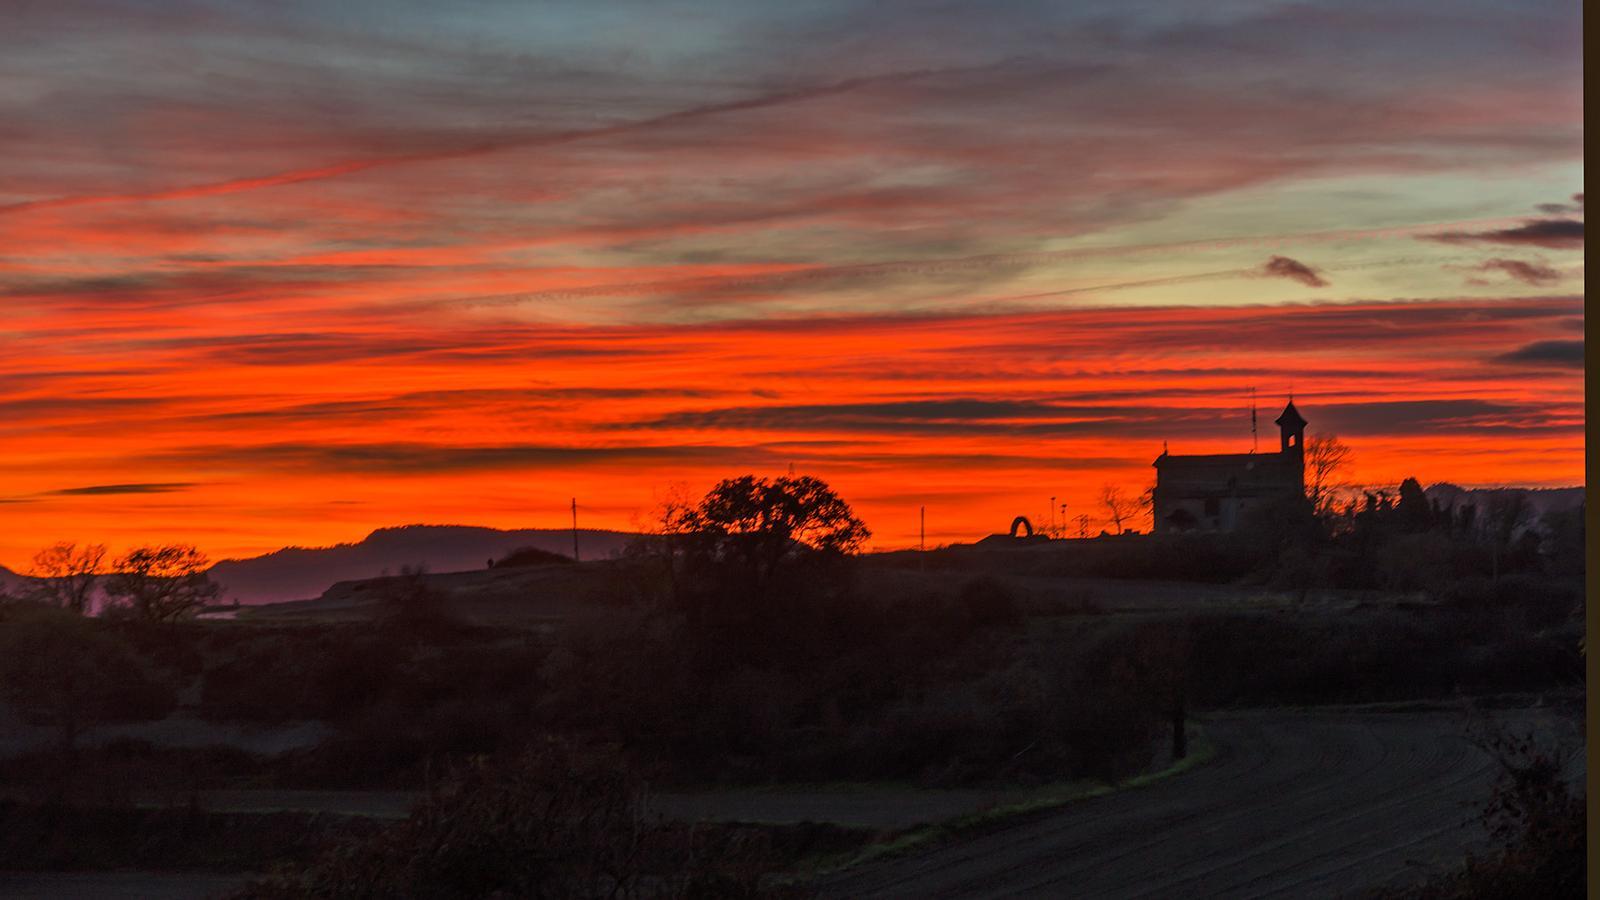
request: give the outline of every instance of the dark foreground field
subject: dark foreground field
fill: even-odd
[[[729,607],[682,605],[637,560],[539,565],[338,585],[320,600],[243,610],[227,619],[158,624],[70,618],[18,605],[0,619],[0,639],[13,661],[54,649],[55,663],[12,667],[44,693],[10,692],[0,723],[0,897],[493,896],[492,878],[546,886],[510,896],[1340,896],[1454,878],[1477,852],[1478,881],[1528,876],[1527,837],[1570,839],[1565,788],[1544,790],[1534,819],[1514,819],[1492,844],[1485,812],[1511,769],[1491,722],[1579,758],[1581,596],[1571,575],[1553,571],[1469,572],[1431,585],[1283,583],[1245,570],[1213,582],[1133,577],[1174,548],[1107,541],[1088,559],[1049,548],[860,559],[847,570],[821,567],[800,594],[775,586],[755,605],[737,583]],[[61,692],[56,677],[91,651],[116,674]],[[548,870],[526,865],[558,843]]]
[[[1497,762],[1471,740],[1475,725],[1459,710],[1425,709],[1341,710],[1250,710],[1206,715],[1201,722],[1214,756],[1200,767],[1143,785],[1071,802],[1060,809],[1006,820],[806,882],[821,897],[1337,897],[1420,880],[1458,867],[1465,852],[1482,849],[1486,842],[1478,812],[1498,773]],[[201,871],[177,873],[125,872],[0,874],[0,897],[54,897],[198,898],[223,895],[244,885],[247,876]],[[1574,740],[1572,718],[1551,708],[1512,708],[1490,714],[1501,725],[1538,731],[1557,740]],[[345,812],[392,815],[392,795],[337,794]],[[838,789],[816,791],[808,811],[826,816]],[[789,791],[768,806],[781,820],[786,806],[805,799],[803,791]],[[272,791],[216,799],[259,806],[273,802]],[[763,815],[759,801],[734,797],[746,812]],[[307,803],[307,797],[278,796],[288,808]],[[702,811],[715,814],[715,797],[702,797]],[[1581,762],[1566,775],[1581,780]]]
[[[1012,827],[842,873],[817,883],[824,897],[1339,897],[1440,873],[1458,866],[1464,853],[1485,843],[1478,812],[1499,771],[1493,758],[1469,741],[1462,717],[1442,712],[1293,712],[1262,710],[1208,716],[1205,725],[1217,746],[1217,757],[1204,767],[1145,788],[1090,799]],[[1502,713],[1506,720],[1554,731],[1569,725],[1546,709]]]

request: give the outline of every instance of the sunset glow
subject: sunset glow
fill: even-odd
[[[0,564],[19,570],[49,541],[191,541],[216,558],[357,539],[377,527],[419,522],[560,528],[574,496],[585,527],[637,529],[663,494],[743,473],[819,475],[852,502],[882,548],[914,545],[924,505],[930,544],[973,539],[1061,501],[1101,526],[1100,486],[1143,490],[1157,454],[1249,451],[1251,390],[1262,406],[1262,449],[1276,449],[1270,422],[1291,392],[1314,432],[1336,433],[1353,447],[1358,482],[1581,485],[1584,459],[1581,11],[1575,4],[1342,4],[1336,12],[1280,3],[1180,4],[1132,22],[1113,4],[959,4],[894,18],[870,4],[732,5],[689,12],[652,5],[495,6],[448,16],[428,4],[102,3],[23,5],[0,42],[0,504]]]

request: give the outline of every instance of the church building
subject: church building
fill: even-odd
[[[1303,435],[1307,423],[1290,400],[1276,422],[1280,429],[1280,450],[1276,453],[1259,453],[1175,456],[1164,451],[1154,462],[1158,477],[1154,493],[1154,529],[1157,534],[1190,531],[1230,532],[1237,528],[1249,510],[1286,499],[1305,496]]]

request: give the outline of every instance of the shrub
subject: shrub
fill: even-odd
[[[1417,885],[1378,894],[1391,900],[1463,900],[1483,898],[1518,900],[1524,897],[1583,897],[1586,889],[1586,808],[1584,792],[1574,789],[1566,776],[1568,753],[1526,734],[1516,734],[1490,727],[1479,739],[1479,744],[1494,758],[1502,772],[1480,818],[1493,843],[1487,853],[1469,855],[1461,868]]]
[[[711,841],[693,831],[669,825],[648,812],[643,783],[615,752],[545,739],[517,755],[466,764],[414,808],[409,818],[368,837],[334,845],[308,866],[283,871],[246,889],[246,898],[313,897],[734,897],[757,896],[767,869],[760,847],[740,836]]]
[[[1014,627],[1020,624],[1023,618],[1021,606],[1014,592],[1004,584],[994,578],[982,577],[967,581],[961,587],[957,596],[957,601],[964,611],[971,626],[976,628],[995,627]]]
[[[0,698],[14,707],[27,722],[60,728],[62,749],[71,751],[80,730],[99,723],[156,719],[166,716],[176,705],[176,695],[171,686],[151,674],[126,643],[98,623],[53,611],[40,617],[0,625]]]
[[[530,546],[516,549],[510,552],[501,558],[492,562],[493,568],[518,567],[558,564],[570,564],[574,562],[572,557]]]

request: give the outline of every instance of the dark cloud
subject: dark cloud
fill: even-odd
[[[799,424],[811,418],[856,419],[867,421],[987,421],[1034,418],[1104,417],[1116,408],[1084,405],[1060,405],[1049,402],[1026,400],[951,398],[834,404],[816,404],[733,407],[715,410],[675,413],[649,422],[650,427],[725,427],[743,422],[788,422]],[[1154,410],[1140,408],[1141,413]]]
[[[1426,399],[1420,400],[1317,404],[1315,430],[1362,436],[1449,433],[1501,434],[1582,429],[1582,423],[1567,424],[1569,410],[1533,404],[1513,404],[1470,399]],[[1307,408],[1313,408],[1313,403],[1306,401]]]
[[[92,205],[179,200],[223,195],[343,177],[380,167],[452,160],[489,154],[516,148],[547,147],[600,138],[614,138],[634,132],[670,127],[708,117],[750,111],[820,99],[879,85],[889,85],[955,73],[979,71],[1009,64],[1005,61],[972,66],[919,69],[835,80],[721,102],[698,105],[634,121],[556,132],[504,133],[496,140],[474,140],[464,146],[402,154],[356,158],[336,163],[147,191],[49,197],[0,205],[0,213]]]
[[[1570,203],[1548,203],[1540,204],[1535,208],[1548,215],[1562,215],[1574,213],[1580,213],[1584,211],[1584,193],[1577,193],[1572,196]]]
[[[1260,268],[1263,275],[1287,278],[1311,287],[1323,287],[1328,285],[1327,281],[1321,277],[1315,269],[1297,260],[1285,256],[1274,255]]]
[[[53,417],[67,418],[88,415],[112,416],[123,412],[134,411],[144,408],[158,408],[179,398],[146,396],[58,397],[41,396],[20,399],[0,401],[0,413],[12,426],[23,420],[32,419],[48,420]]]
[[[861,434],[946,436],[1010,435],[1024,440],[1091,435],[1153,441],[1165,436],[1216,437],[1244,434],[1245,406],[1184,407],[1162,406],[1086,406],[1020,401],[958,400],[724,408],[671,414],[628,427],[651,429],[798,431]],[[1317,404],[1318,428],[1357,435],[1516,431],[1565,428],[1556,409],[1460,399]]]
[[[267,468],[399,474],[554,468],[609,464],[697,464],[744,465],[773,462],[765,452],[746,448],[700,445],[571,446],[536,444],[518,444],[483,446],[453,446],[403,442],[353,444],[313,444],[285,443],[237,447],[196,447],[148,456],[144,460],[155,463],[252,465]]]
[[[1537,246],[1555,249],[1583,249],[1585,224],[1582,220],[1560,218],[1530,220],[1513,228],[1476,232],[1440,232],[1420,236],[1424,239],[1447,243],[1493,243],[1517,246]]]
[[[621,427],[655,430],[751,430],[849,433],[854,434],[985,435],[1003,434],[1032,437],[1100,434],[1149,435],[1182,427],[1188,433],[1203,432],[1237,412],[1174,407],[1062,404],[1040,401],[960,398],[944,400],[918,400],[865,403],[747,406],[677,412],[639,422],[627,423]]]
[[[1540,286],[1553,284],[1561,280],[1562,274],[1559,270],[1545,263],[1503,258],[1493,258],[1476,267],[1477,271],[1490,272],[1499,271],[1515,280],[1529,285]]]
[[[1582,369],[1584,365],[1584,342],[1580,340],[1545,340],[1531,343],[1510,352],[1495,357],[1496,361],[1512,364],[1547,366]]]
[[[0,297],[47,308],[54,312],[95,313],[128,311],[133,309],[164,310],[212,304],[223,301],[236,302],[347,288],[354,282],[372,282],[400,277],[400,270],[393,267],[355,266],[239,266],[222,269],[181,272],[150,272],[87,278],[71,277],[0,282]]]
[[[191,338],[175,338],[143,342],[144,346],[181,349],[202,348],[208,356],[217,360],[239,364],[271,366],[316,365],[363,359],[413,355],[456,348],[459,340],[444,336],[375,335],[351,333],[307,333],[248,334]]]
[[[183,417],[185,421],[218,423],[235,422],[278,422],[282,423],[349,422],[414,417],[421,415],[459,412],[464,409],[488,406],[513,407],[522,413],[532,410],[566,410],[593,401],[640,399],[701,399],[731,395],[751,396],[750,390],[741,392],[669,388],[484,388],[409,392],[377,399],[330,401],[238,410]]]
[[[163,482],[161,483],[133,483],[96,485],[63,489],[50,492],[52,496],[84,496],[173,493],[189,490],[197,484],[189,482]]]

